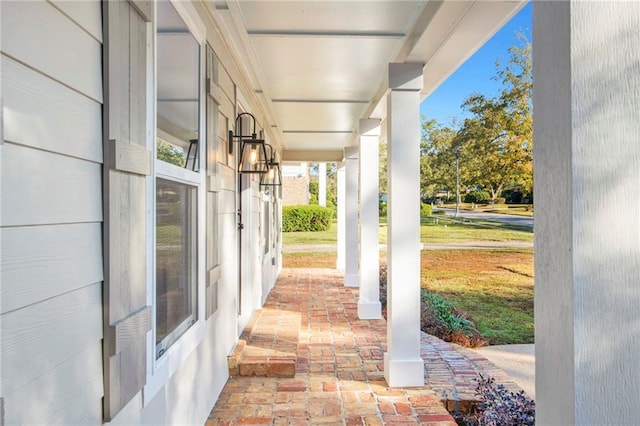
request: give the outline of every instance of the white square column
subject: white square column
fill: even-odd
[[[337,252],[336,269],[344,271],[345,267],[345,215],[346,211],[345,206],[345,161],[337,163],[337,207]]]
[[[385,377],[390,387],[424,386],[424,363],[420,356],[420,171],[419,163],[420,127],[420,92],[423,80],[423,65],[411,63],[390,63],[388,74],[387,116],[388,124],[388,217],[388,248],[387,342],[388,350],[384,357]]]
[[[535,237],[536,425],[617,425],[638,424],[638,404],[640,388],[640,202],[637,196],[640,182],[640,2],[534,1],[533,6],[533,64]]]
[[[318,204],[321,206],[326,207],[326,201],[327,179],[327,172],[326,163],[319,163],[319,174],[318,197]]]
[[[359,178],[358,163],[358,147],[345,148],[345,198],[344,202],[345,210],[345,286],[350,287],[358,287],[359,283],[359,242],[358,235],[359,221],[358,182]]]
[[[359,161],[360,165],[360,263],[360,284],[358,308],[358,318],[363,319],[381,319],[381,305],[379,297],[379,237],[378,233],[379,217],[379,148],[380,120],[374,119],[361,119],[359,123],[360,145]]]

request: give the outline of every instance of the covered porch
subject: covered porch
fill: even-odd
[[[427,368],[421,385],[407,388],[390,388],[385,380],[383,355],[387,348],[385,319],[361,320],[357,315],[358,289],[343,286],[344,274],[330,269],[284,269],[263,308],[270,315],[261,315],[259,336],[254,336],[253,348],[271,352],[288,350],[282,342],[292,340],[291,330],[295,330],[297,344],[295,377],[270,377],[231,375],[207,421],[206,426],[237,424],[303,425],[312,424],[382,425],[400,422],[404,424],[456,425],[448,410],[467,409],[474,400],[475,380],[477,373],[490,375],[513,391],[521,390],[507,375],[474,351],[455,346],[423,333],[420,345],[421,359]],[[284,330],[279,327],[281,321],[293,315],[299,315],[300,328],[290,325]]]

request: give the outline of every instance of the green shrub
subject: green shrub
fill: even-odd
[[[464,202],[469,203],[474,203],[478,204],[485,203],[490,199],[490,196],[488,192],[475,190],[468,193],[464,196]]]
[[[432,215],[444,215],[447,213],[443,210],[436,210],[432,212]]]
[[[283,206],[282,217],[282,228],[283,232],[312,231],[326,231],[329,227],[332,217],[332,211],[328,208],[315,205],[303,205],[299,206]]]
[[[432,216],[432,207],[430,204],[422,203],[421,202],[420,217],[427,217]]]
[[[421,327],[422,331],[440,338],[446,341],[456,343],[466,347],[477,347],[486,345],[486,342],[480,334],[474,321],[469,316],[455,308],[451,303],[435,293],[422,289],[421,292]]]
[[[387,217],[387,203],[383,201],[380,201],[379,204],[379,217]]]

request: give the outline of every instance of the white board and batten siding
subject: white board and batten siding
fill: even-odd
[[[101,111],[102,95],[101,6],[99,1],[72,2],[58,1],[4,2],[0,3],[2,42],[1,64],[2,70],[3,122],[1,189],[3,199],[0,220],[1,243],[0,270],[2,281],[0,303],[2,369],[0,395],[2,399],[4,424],[99,424],[102,420],[102,253],[102,122]]]

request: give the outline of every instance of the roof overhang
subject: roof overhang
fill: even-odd
[[[287,1],[226,0],[208,2],[208,6],[238,65],[247,74],[249,83],[265,110],[265,127],[271,128],[283,150],[283,161],[338,161],[344,148],[355,144],[360,118],[386,118],[386,73],[390,62],[408,62],[424,64],[422,98],[427,97],[516,13],[526,4],[529,0],[403,1]]]

